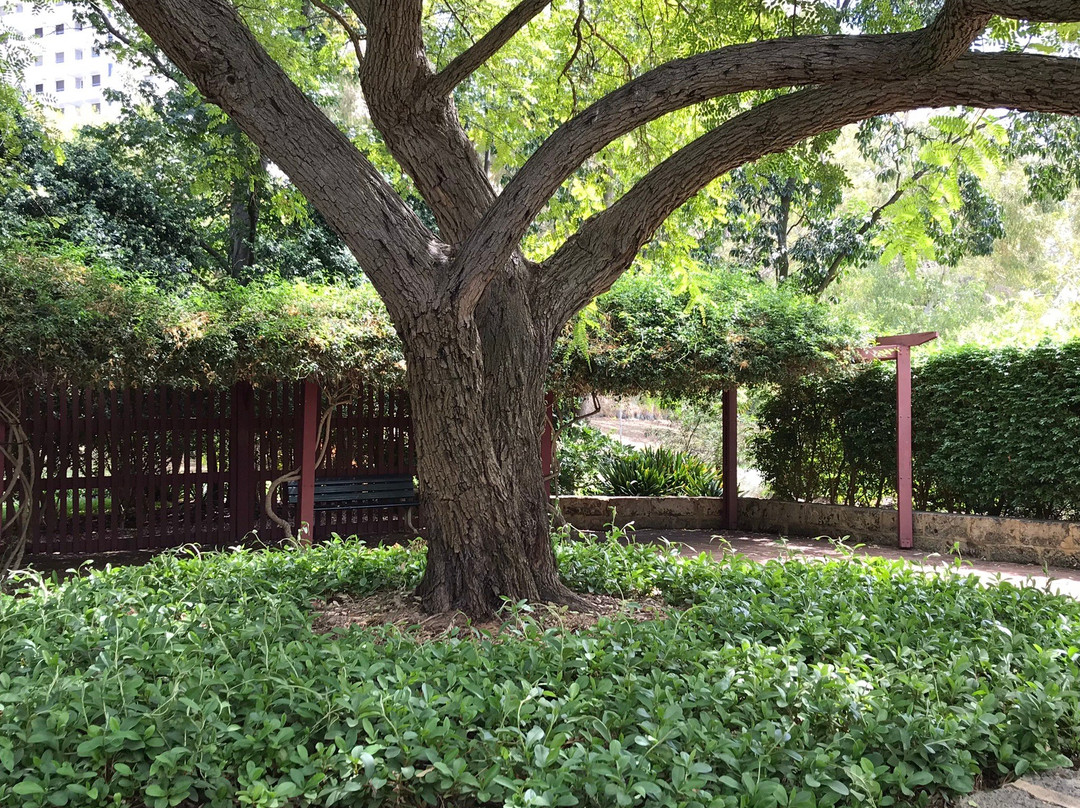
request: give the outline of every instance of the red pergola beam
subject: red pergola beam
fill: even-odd
[[[938,332],[920,332],[911,334],[884,336],[877,337],[875,341],[878,346],[904,346],[911,347],[921,345],[938,338]]]

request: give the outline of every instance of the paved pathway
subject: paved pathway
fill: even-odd
[[[850,550],[839,550],[831,540],[799,537],[784,540],[773,534],[755,534],[733,531],[673,530],[639,529],[635,535],[636,540],[657,543],[670,542],[678,546],[683,554],[694,555],[700,552],[708,552],[720,557],[729,552],[735,552],[759,561],[798,555],[817,557],[839,556]],[[964,558],[960,566],[963,571],[990,581],[1000,579],[1018,583],[1029,581],[1040,587],[1048,585],[1054,591],[1080,599],[1080,569],[1039,567],[1032,565],[987,561]],[[868,556],[903,560],[930,569],[955,564],[955,558],[943,554],[867,545],[853,548],[854,552]]]
[[[972,806],[972,808],[1080,808],[1080,773],[1075,770],[1059,770],[1026,778],[994,791],[977,793],[959,801],[958,806]]]

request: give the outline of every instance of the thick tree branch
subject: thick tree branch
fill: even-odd
[[[434,214],[443,240],[454,245],[471,233],[496,196],[480,160],[462,125],[451,96],[434,96],[430,90],[433,77],[424,49],[421,24],[423,3],[418,0],[386,0],[378,5],[368,26],[368,46],[360,79],[372,121],[382,134],[392,155],[411,178]]]
[[[734,46],[669,62],[614,90],[554,132],[523,166],[484,217],[483,222],[462,247],[450,270],[460,288],[465,305],[477,295],[517,246],[523,234],[556,190],[585,160],[616,139],[663,115],[716,97],[743,92],[846,81],[860,82],[897,80],[930,71],[962,55],[989,21],[989,13],[972,11],[973,0],[947,0],[941,12],[930,26],[915,32],[875,36],[863,35],[792,37]]]
[[[434,79],[429,90],[436,95],[447,95],[458,85],[465,80],[496,53],[518,32],[550,4],[552,0],[523,0],[477,42],[451,61]]]
[[[576,233],[542,265],[544,297],[554,315],[553,329],[609,286],[629,267],[640,249],[675,210],[714,179],[752,160],[784,150],[803,140],[870,117],[919,108],[962,106],[1080,115],[1080,59],[999,53],[971,54],[930,75],[903,82],[804,90],[767,102],[723,124],[682,149],[652,170],[611,207],[586,221]]]
[[[211,102],[218,104],[275,164],[281,168],[343,238],[377,288],[395,319],[408,308],[431,301],[431,269],[442,259],[441,248],[433,236],[370,163],[284,73],[253,37],[227,0],[120,0],[125,9]]]
[[[1080,20],[1080,4],[1069,0],[1032,0],[1024,3],[1007,0],[948,0],[931,26],[914,32],[875,36],[863,35],[792,37],[733,46],[663,64],[605,96],[554,132],[525,163],[484,216],[484,220],[459,251],[451,269],[466,301],[477,294],[518,245],[520,239],[557,189],[585,160],[616,139],[668,113],[720,96],[744,92],[843,82],[858,84],[905,80],[934,70],[964,54],[993,13],[1007,14],[1012,6],[1024,5],[1027,13],[1064,11],[1062,5],[1072,5],[1072,18]]]

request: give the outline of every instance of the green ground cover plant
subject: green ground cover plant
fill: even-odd
[[[926,576],[898,563],[854,560],[758,564],[738,558],[721,563],[613,540],[558,545],[561,570],[575,588],[630,597],[661,596],[670,604],[664,618],[640,622],[612,617],[576,634],[539,626],[525,604],[515,604],[516,628],[496,639],[461,633],[428,643],[391,628],[313,634],[311,599],[330,592],[363,593],[415,584],[424,564],[418,548],[365,549],[343,540],[308,549],[161,557],[144,567],[110,569],[56,583],[25,576],[13,593],[0,596],[0,804],[27,806],[391,806],[452,805],[570,806],[849,806],[926,805],[933,794],[969,792],[983,777],[1002,778],[1065,763],[1080,750],[1080,603],[1032,588],[985,586],[962,574]]]

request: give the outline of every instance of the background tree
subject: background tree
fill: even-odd
[[[923,107],[969,106],[1080,114],[1080,71],[1070,58],[1010,52],[972,52],[980,35],[1037,36],[1041,45],[1075,33],[1038,26],[1080,20],[1075,2],[1060,0],[947,0],[921,29],[923,4],[904,4],[916,17],[899,18],[876,2],[853,3],[859,14],[841,21],[830,3],[799,4],[796,14],[723,3],[621,6],[621,40],[598,20],[615,14],[585,1],[575,9],[529,0],[514,5],[474,4],[468,18],[415,0],[324,2],[355,36],[363,101],[386,149],[433,214],[433,229],[411,209],[375,165],[355,147],[273,57],[277,31],[264,31],[262,9],[246,20],[225,0],[123,0],[122,5],[174,63],[281,168],[343,238],[378,291],[404,344],[418,451],[423,517],[429,529],[428,561],[420,592],[429,610],[459,607],[475,615],[488,614],[502,597],[572,600],[558,576],[548,533],[539,458],[545,376],[554,340],[570,318],[625,271],[671,215],[715,179],[751,161],[869,117]],[[487,104],[481,123],[497,111],[534,133],[528,159],[515,172],[490,160],[491,149],[476,145],[472,98]],[[542,213],[565,190],[573,200],[578,171],[589,180],[577,187],[590,216],[555,226]],[[667,126],[653,139],[649,123],[717,98],[680,133]],[[636,155],[623,172],[605,171],[617,150]],[[727,17],[739,20],[716,36],[721,47],[712,46],[711,21]],[[596,179],[617,174],[616,193],[596,195]],[[538,228],[550,252],[540,260],[529,240]],[[517,104],[500,106],[506,81],[520,92]],[[864,31],[797,36],[808,28]],[[531,81],[533,68],[567,82]],[[642,16],[665,24],[631,25]],[[532,36],[514,37],[534,20]],[[722,41],[730,32],[745,44]]]

